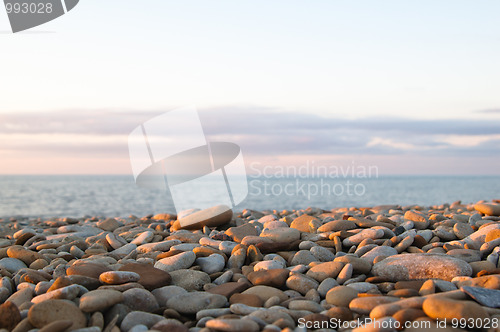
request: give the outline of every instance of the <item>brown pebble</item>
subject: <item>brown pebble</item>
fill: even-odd
[[[477,277],[480,277],[490,275],[500,274],[500,268],[496,268],[498,269],[490,270],[482,270],[477,273]]]
[[[0,305],[0,328],[4,328],[10,331],[21,321],[21,316],[19,310],[15,304],[9,301],[8,301]]]
[[[380,262],[388,257],[389,256],[382,255],[378,255],[380,256],[375,257],[373,261],[373,264],[379,263]]]
[[[216,286],[206,291],[213,294],[217,294],[225,296],[227,298],[229,298],[234,294],[243,292],[251,286],[252,285],[247,282],[229,282],[224,284]]]
[[[39,330],[39,332],[62,332],[67,330],[74,323],[70,320],[59,320],[48,324]]]
[[[228,256],[223,252],[217,249],[205,246],[199,246],[201,247],[196,247],[192,250],[196,255],[197,258],[203,257],[207,257],[213,254],[218,254],[224,257],[224,258],[227,264]]]
[[[48,292],[65,287],[69,286],[72,284],[70,279],[66,276],[60,276],[62,277],[58,277],[47,291]]]
[[[326,313],[326,317],[327,316],[332,319],[339,320],[342,322],[345,321],[349,321],[353,319],[353,313],[346,307],[332,307],[334,308],[330,308]]]
[[[422,306],[423,311],[431,318],[436,319],[446,319],[450,321],[454,319],[485,319],[489,317],[487,311],[479,304],[473,301],[460,301],[447,298],[443,296],[432,296],[425,300]]]
[[[263,260],[263,255],[259,249],[254,245],[250,245],[247,250],[247,260],[249,263],[261,261]]]
[[[100,274],[111,270],[110,268],[102,264],[97,263],[83,262],[79,262],[74,264],[66,270],[67,275],[79,275],[88,277],[96,279],[99,279]]]
[[[330,321],[330,317],[329,316],[317,313],[313,313],[305,316],[303,318],[305,322],[309,322],[309,323],[314,325],[311,326],[323,326],[320,324],[325,324]]]
[[[99,280],[98,279],[85,276],[81,275],[72,275],[67,277],[69,278],[69,279],[72,284],[78,284],[83,286],[89,290],[94,290],[98,288],[101,284]]]
[[[418,247],[419,249],[423,249],[421,248],[429,243],[420,235],[416,235],[414,238],[413,244],[411,245]]]
[[[395,283],[395,288],[396,290],[401,289],[411,289],[420,290],[420,289],[425,282],[427,280],[415,280],[413,281],[399,281]]]
[[[98,327],[102,330],[104,327],[104,318],[102,313],[100,312],[94,312],[90,318],[88,326],[94,326]]]
[[[388,278],[380,276],[374,276],[366,279],[365,282],[374,283],[379,283],[390,282],[390,280]]]
[[[423,317],[427,317],[427,316],[424,311],[420,309],[410,308],[406,308],[398,311],[394,314],[391,316],[395,319],[400,322],[401,326],[403,326],[407,322],[416,320],[418,318]]]
[[[28,318],[31,324],[36,327],[41,328],[55,321],[58,321],[62,317],[70,319],[72,323],[71,329],[75,329],[82,328],[87,326],[87,318],[72,301],[55,299],[55,300],[51,299],[38,303],[31,307],[28,313]]]
[[[28,266],[36,260],[42,258],[43,258],[42,255],[37,252],[32,251],[18,245],[14,245],[9,247],[8,248],[6,252],[7,252],[8,257],[15,258],[16,258],[24,262]]]
[[[187,332],[190,330],[186,326],[179,322],[172,321],[168,321],[164,320],[157,323],[151,328],[151,330],[163,332]]]
[[[266,270],[256,271],[252,272],[247,275],[248,280],[254,285],[264,285],[279,288],[283,287],[285,284],[290,272],[288,269],[273,269],[271,270]]]
[[[175,256],[175,255],[183,253],[184,251],[173,249],[172,249],[167,252],[162,253],[157,256],[156,259],[157,260],[158,260],[169,257]]]
[[[326,295],[326,299],[327,303],[341,307],[348,307],[350,302],[358,296],[358,291],[350,287],[344,286],[338,286],[329,290]]]
[[[254,307],[262,307],[264,303],[264,302],[259,296],[252,294],[246,294],[236,293],[231,296],[229,300],[230,304],[234,304],[239,303]]]
[[[260,250],[262,254],[274,253],[278,251],[283,251],[294,250],[298,249],[298,245],[300,244],[300,240],[291,243],[287,242],[277,242],[265,243],[267,242],[257,243],[255,246]]]
[[[176,310],[168,308],[164,310],[163,315],[165,318],[169,318],[176,319],[182,322],[183,318]]]
[[[400,289],[391,291],[387,293],[387,295],[396,297],[405,298],[417,296],[419,295],[419,291],[409,288],[411,289]]]
[[[32,233],[25,233],[18,237],[15,242],[14,245],[21,245],[21,246],[29,239],[35,235]]]
[[[150,291],[161,287],[170,285],[171,281],[171,277],[169,273],[154,267],[148,264],[134,263],[129,263],[120,267],[119,271],[125,271],[134,272],[140,275],[140,278],[138,282],[140,284],[145,288]]]
[[[26,272],[21,275],[20,282],[26,282],[31,283],[36,285],[40,282],[45,281],[47,281],[51,279],[50,275],[46,276],[45,274],[38,271],[32,270],[26,270]]]

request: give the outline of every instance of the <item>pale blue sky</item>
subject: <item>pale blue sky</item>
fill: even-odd
[[[491,125],[500,122],[500,98],[498,79],[500,75],[500,27],[498,23],[499,1],[422,0],[344,1],[250,1],[82,0],[77,7],[63,17],[23,33],[11,34],[5,11],[0,10],[0,122],[0,141],[0,155],[4,161],[0,173],[21,172],[36,173],[36,169],[18,167],[27,163],[16,151],[22,146],[28,150],[35,143],[44,142],[61,166],[54,172],[129,172],[125,166],[106,169],[78,168],[58,148],[70,139],[51,126],[60,112],[91,114],[95,122],[110,112],[153,113],[193,104],[202,109],[233,109],[238,112],[268,114],[274,122],[277,114],[313,114],[321,119],[359,121],[402,118],[409,124],[414,119],[429,121],[439,120],[441,125],[474,119]],[[393,147],[401,156],[413,147],[413,155],[447,141],[455,147],[465,142],[470,150],[459,152],[464,156],[480,145],[494,146],[499,139],[500,129],[481,133],[481,127],[472,134],[456,131],[438,138],[427,136],[409,138],[405,135],[390,135],[390,130],[374,137],[368,128],[356,136],[367,136],[361,143],[363,157],[376,146]],[[102,145],[121,146],[128,127],[122,129],[116,137],[102,133],[88,133],[85,139],[73,137],[75,141],[91,141],[94,145],[81,147],[96,152]],[[45,114],[37,123],[52,129],[50,138],[30,132],[30,111]],[[481,146],[485,165],[498,162],[498,156]],[[445,172],[438,161],[444,161],[442,152],[432,158],[437,166],[425,173]],[[397,173],[406,165],[402,160],[400,166],[387,168],[387,173]],[[337,149],[312,150],[313,154],[333,154]],[[47,162],[40,158],[32,161],[45,171]],[[498,167],[485,166],[484,173],[497,173]],[[124,156],[117,156],[113,165],[123,165]],[[460,173],[478,173],[468,167]],[[311,131],[308,135],[315,141],[319,138]],[[383,153],[369,160],[382,160]],[[458,159],[459,153],[451,149],[453,157]],[[286,153],[306,154],[304,150]],[[349,158],[344,150],[340,155]]]

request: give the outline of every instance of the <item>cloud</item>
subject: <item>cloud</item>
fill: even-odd
[[[447,155],[452,156],[487,156],[500,155],[500,120],[490,119],[465,120],[459,119],[422,120],[389,117],[353,119],[327,117],[260,107],[218,107],[199,111],[207,138],[212,141],[231,141],[239,144],[245,154],[254,155],[330,154],[343,155],[404,155],[413,154],[431,156]],[[110,155],[128,158],[127,136],[135,127],[155,116],[164,113],[160,111],[134,111],[122,112],[102,110],[84,111],[75,111],[40,113],[0,113],[0,150],[35,151],[47,151],[53,154],[82,155]],[[164,128],[167,135],[169,128]]]
[[[497,109],[487,109],[475,111],[478,113],[495,114],[500,114],[500,108],[495,108]]]
[[[103,111],[94,110],[90,111],[80,110],[67,110],[69,111],[46,112],[30,112],[0,113],[0,134],[19,133],[33,134],[46,133],[63,133],[93,135],[105,135],[126,134],[135,128],[136,126],[161,112],[142,112],[138,111],[130,112],[121,112],[102,110]]]
[[[500,137],[500,121],[488,119],[467,120],[459,119],[420,120],[390,117],[354,119],[330,118],[301,113],[285,112],[272,112],[256,109],[246,109],[237,111],[233,109],[216,109],[200,113],[202,117],[206,117],[209,124],[205,132],[214,140],[230,140],[238,142],[246,152],[257,154],[304,154],[315,153],[373,155],[387,155],[415,153],[425,155],[455,155],[466,152],[476,155],[491,155],[492,145],[488,143]],[[493,151],[498,151],[495,146]]]

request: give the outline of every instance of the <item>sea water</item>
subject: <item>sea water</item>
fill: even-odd
[[[337,207],[364,207],[385,204],[418,205],[436,205],[461,200],[464,204],[483,200],[500,199],[500,176],[379,176],[375,178],[343,178],[315,177],[311,178],[293,177],[256,177],[248,176],[248,196],[235,210],[251,209],[266,210],[300,209],[310,207],[319,207],[327,210]],[[23,176],[2,175],[0,179],[0,217],[11,217],[16,216],[39,217],[125,216],[134,215],[139,217],[164,212],[177,212],[167,191],[137,188],[132,176],[97,175]],[[192,187],[192,195],[202,195]]]

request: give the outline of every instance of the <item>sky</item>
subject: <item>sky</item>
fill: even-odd
[[[126,137],[132,130],[152,117],[177,108],[192,105],[197,106],[208,139],[239,143],[247,165],[301,165],[307,162],[332,165],[376,165],[382,174],[500,174],[500,98],[498,80],[500,76],[500,31],[497,17],[500,3],[494,0],[464,1],[457,0],[427,1],[390,0],[378,1],[248,1],[84,0],[63,17],[22,33],[12,34],[5,10],[0,12],[0,174],[131,174]]]

